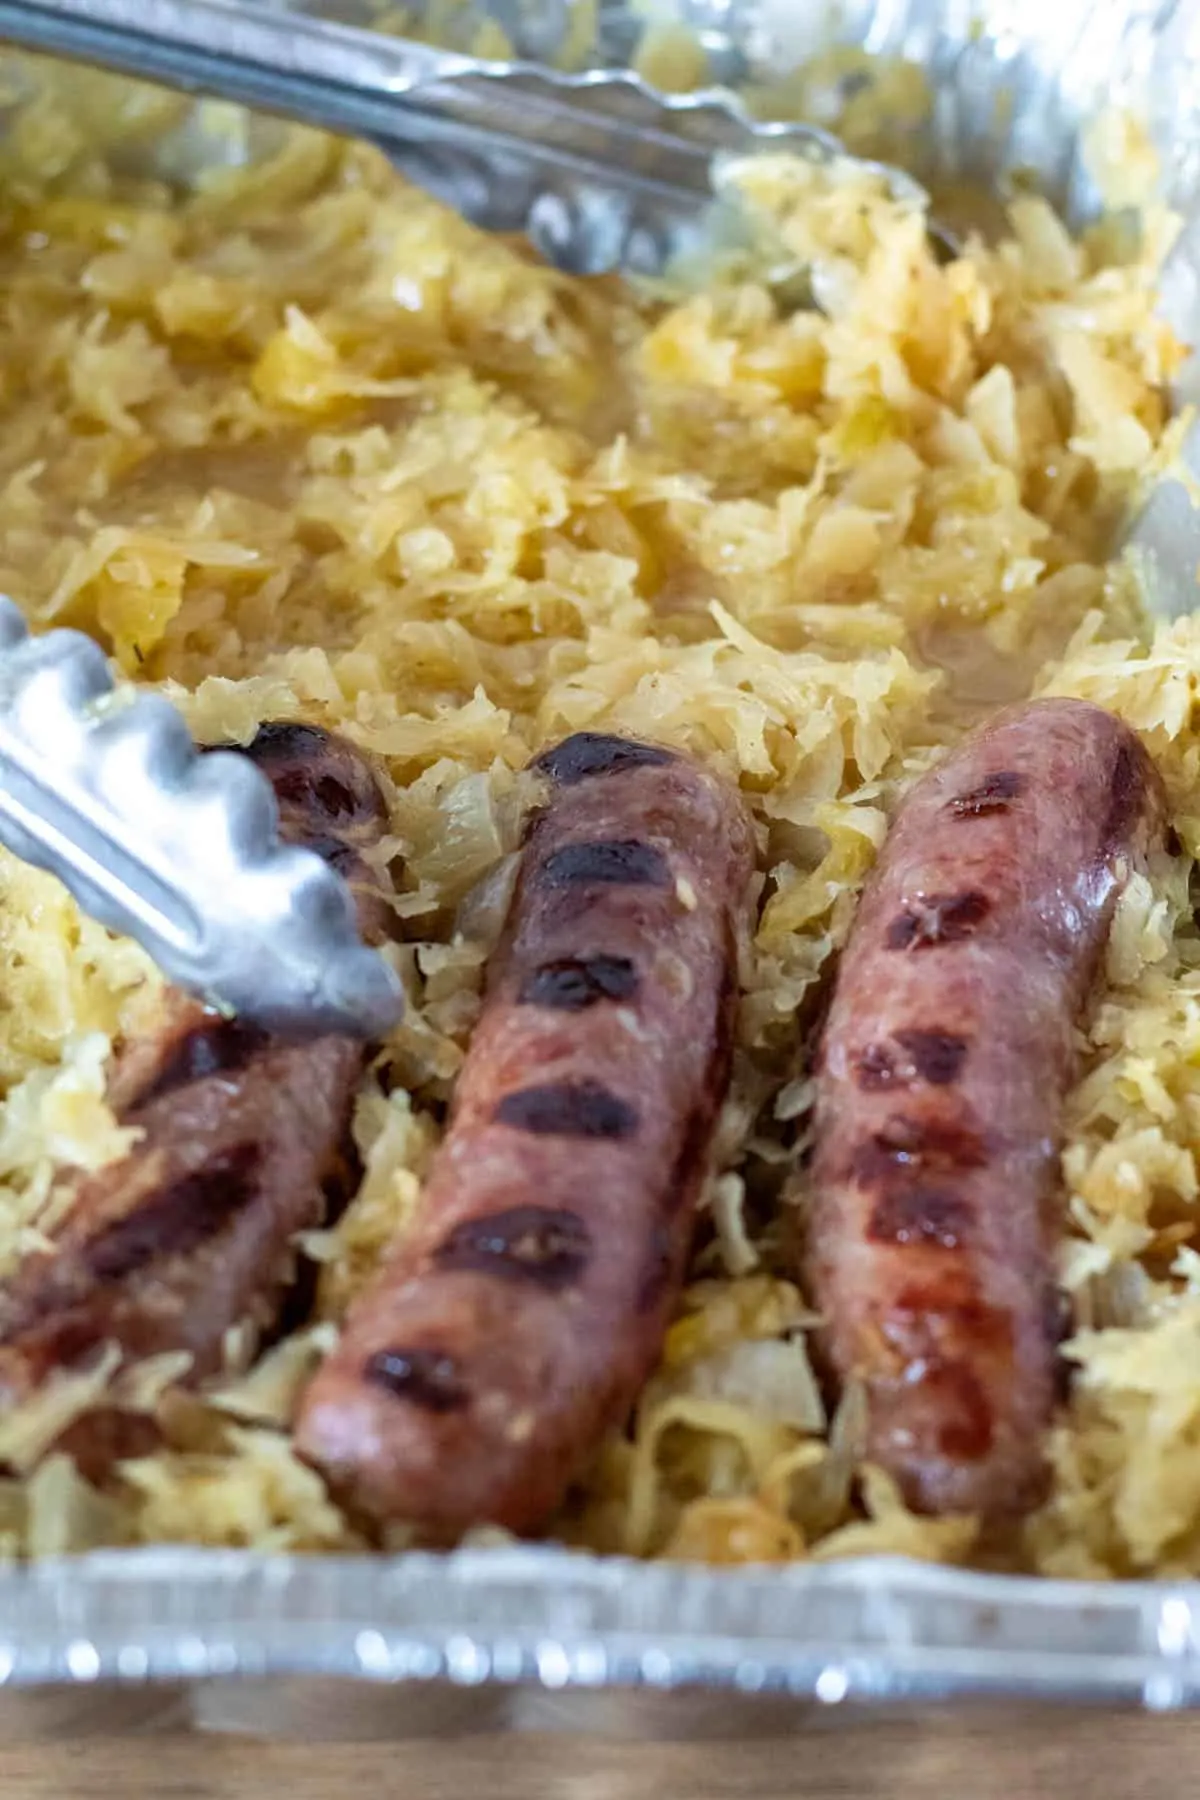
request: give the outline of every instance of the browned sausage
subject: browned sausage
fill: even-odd
[[[737,940],[744,927],[753,853],[750,825],[736,793],[692,762],[647,744],[587,733],[568,739],[538,761],[551,792],[528,837],[505,939],[492,960],[485,1006],[457,1087],[451,1124],[424,1191],[418,1221],[350,1312],[341,1342],[302,1400],[297,1443],[357,1508],[379,1520],[406,1520],[439,1537],[485,1521],[528,1532],[545,1522],[604,1429],[623,1420],[655,1362],[684,1270],[699,1194],[731,1064]]]
[[[865,1384],[869,1417],[868,1458],[891,1472],[916,1509],[1004,1518],[1036,1504],[1044,1485],[1043,1437],[1054,1403],[1057,1309],[1051,1262],[1062,1101],[1076,1070],[1075,1032],[1124,881],[1164,839],[1165,803],[1158,775],[1132,731],[1109,714],[1079,701],[1051,699],[1002,713],[918,783],[903,805],[863,899],[841,966],[819,1056],[809,1269],[836,1372]]]
[[[345,1146],[352,1102],[363,1067],[364,1047],[346,1036],[287,1043],[168,989],[157,1025],[125,1046],[110,1072],[109,1099],[120,1119],[143,1134],[130,1155],[82,1180],[49,1249],[26,1258],[0,1293],[0,1400],[11,1405],[31,1394],[54,1371],[82,1364],[111,1342],[132,1362],[167,1350],[190,1353],[194,1378],[219,1368],[225,1334],[237,1324],[263,1329],[273,1321],[293,1271],[295,1234],[322,1222],[328,1194],[346,1178]],[[363,933],[377,939],[385,929],[387,908],[359,854],[385,827],[383,802],[370,768],[350,746],[311,726],[263,726],[249,751],[274,783],[283,839],[319,850],[353,884]],[[71,1433],[70,1448],[93,1475],[103,1473],[111,1421],[88,1432],[86,1420]]]

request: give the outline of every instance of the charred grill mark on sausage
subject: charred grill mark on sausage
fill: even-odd
[[[992,1448],[995,1436],[995,1414],[987,1394],[977,1375],[967,1362],[951,1360],[931,1368],[924,1377],[925,1392],[940,1406],[942,1418],[938,1433],[939,1447],[945,1456],[969,1462],[979,1462]]]
[[[917,1074],[923,1081],[935,1086],[950,1085],[958,1079],[969,1047],[962,1037],[943,1031],[920,1029],[906,1029],[895,1032],[895,1041],[910,1060]]]
[[[394,933],[395,916],[382,880],[369,865],[365,852],[381,838],[387,822],[383,795],[370,762],[349,743],[316,726],[284,722],[269,722],[261,727],[243,753],[258,765],[271,782],[278,806],[280,836],[285,842],[313,850],[349,884],[358,912],[360,929],[374,941],[384,941]]]
[[[269,722],[261,726],[244,753],[263,769],[273,785],[284,831],[293,820],[304,832],[306,842],[314,825],[322,838],[378,823],[382,811],[380,791],[368,763],[352,746],[318,727],[291,722]]]
[[[347,785],[333,776],[325,776],[313,782],[302,775],[294,779],[294,790],[289,792],[289,785],[285,783],[282,797],[298,804],[307,804],[310,793],[321,808],[333,821],[343,819],[348,822],[359,817],[357,798]]]
[[[119,1281],[163,1255],[185,1255],[223,1229],[230,1218],[255,1200],[262,1157],[262,1147],[254,1141],[239,1144],[209,1159],[204,1166],[156,1192],[146,1204],[93,1238],[82,1249],[83,1260],[97,1279],[108,1282]]]
[[[614,775],[636,768],[657,767],[677,760],[674,754],[663,747],[600,733],[582,732],[571,736],[537,758],[532,766],[562,787],[574,785],[592,777]]]
[[[76,1304],[61,1301],[57,1295],[48,1296],[41,1312],[31,1312],[21,1320],[21,1333],[37,1332],[41,1360],[48,1367],[59,1369],[84,1369],[102,1353],[105,1340],[105,1321],[102,1315],[80,1302]],[[16,1340],[0,1336],[0,1347]]]
[[[919,952],[938,945],[957,943],[972,937],[991,912],[991,901],[980,890],[972,889],[955,894],[935,894],[915,899],[893,918],[886,935],[887,947],[892,950]]]
[[[591,956],[565,958],[544,963],[525,977],[518,994],[518,1003],[545,1007],[570,1012],[581,1011],[603,1000],[626,1001],[636,997],[639,985],[636,967],[630,958],[618,955],[599,954]]]
[[[582,1079],[550,1084],[533,1085],[503,1096],[497,1104],[492,1115],[494,1122],[537,1135],[619,1140],[633,1136],[638,1129],[639,1115],[634,1107],[598,1082]]]
[[[868,1044],[853,1059],[854,1077],[858,1086],[868,1092],[885,1091],[894,1087],[907,1085],[910,1078],[897,1063],[894,1053],[886,1044]]]
[[[985,1303],[963,1278],[950,1253],[945,1277],[911,1283],[898,1292],[894,1314],[884,1325],[884,1336],[936,1420],[937,1452],[959,1463],[975,1464],[990,1454],[996,1439],[996,1405],[978,1371],[961,1346],[970,1345],[973,1354],[982,1351],[985,1357],[1011,1357],[1014,1338],[1013,1320],[1007,1311]],[[945,1246],[952,1252],[963,1246]]]
[[[946,1190],[919,1183],[886,1188],[873,1206],[867,1228],[867,1238],[879,1243],[932,1246],[947,1249],[958,1249],[968,1238],[971,1222],[970,1208],[956,1195]]]
[[[232,1217],[254,1201],[261,1164],[261,1146],[248,1142],[231,1146],[199,1168],[152,1192],[136,1210],[116,1220],[79,1244],[40,1258],[32,1267],[34,1278],[0,1305],[0,1344],[11,1343],[54,1313],[66,1314],[91,1300],[98,1284],[117,1284],[163,1256],[185,1256],[222,1231]]]
[[[1023,777],[1015,771],[1003,770],[990,775],[967,791],[948,801],[947,811],[957,818],[974,818],[999,815],[1010,811],[1012,802],[1024,792],[1025,784]]]
[[[852,1158],[850,1176],[864,1188],[879,1190],[867,1227],[867,1236],[874,1242],[958,1248],[969,1234],[970,1209],[960,1195],[942,1185],[946,1179],[965,1175],[986,1165],[991,1147],[985,1134],[958,1120],[920,1120],[898,1114],[859,1145]]]
[[[548,855],[534,871],[535,883],[547,888],[561,888],[580,885],[611,885],[665,887],[672,885],[671,865],[659,849],[642,841],[631,839],[570,843]]]
[[[470,1391],[454,1359],[444,1352],[418,1347],[390,1348],[372,1355],[364,1365],[363,1373],[366,1382],[432,1413],[449,1413],[466,1408],[470,1401]]]
[[[908,1087],[917,1079],[932,1086],[949,1086],[958,1079],[968,1052],[967,1040],[955,1034],[936,1030],[911,1028],[895,1031],[890,1043],[867,1044],[853,1059],[854,1079],[863,1091],[875,1092]]]
[[[527,1282],[553,1293],[575,1284],[585,1271],[593,1253],[592,1236],[581,1216],[571,1210],[526,1204],[461,1222],[434,1252],[432,1262],[441,1270],[471,1270],[513,1281]]]
[[[985,1134],[966,1122],[951,1120],[917,1119],[898,1114],[861,1142],[853,1154],[851,1176],[866,1187],[891,1182],[908,1173],[951,1175],[985,1166],[992,1148]]]
[[[184,1033],[169,1050],[146,1086],[127,1100],[125,1109],[131,1114],[177,1091],[214,1075],[233,1075],[245,1069],[270,1044],[269,1034],[250,1023],[215,1015],[203,1019],[191,1030]]]
[[[897,1346],[905,1342],[925,1345],[926,1360],[932,1363],[946,1360],[945,1344],[964,1339],[993,1348],[1011,1350],[1015,1328],[1009,1310],[982,1300],[971,1269],[958,1265],[950,1265],[924,1278],[905,1282],[896,1294],[893,1339]]]
[[[265,721],[257,727],[255,735],[245,753],[264,763],[272,761],[287,762],[294,758],[307,762],[326,754],[329,746],[329,735],[323,728],[296,721]]]

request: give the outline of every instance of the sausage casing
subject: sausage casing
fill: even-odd
[[[28,1256],[0,1291],[0,1397],[10,1405],[24,1399],[57,1370],[79,1365],[112,1343],[130,1363],[169,1350],[189,1353],[193,1379],[220,1367],[227,1333],[233,1326],[266,1327],[273,1322],[295,1263],[295,1233],[320,1225],[330,1193],[346,1178],[346,1133],[365,1054],[362,1044],[339,1035],[289,1042],[210,1010],[175,990],[167,990],[156,1022],[123,1046],[110,1073],[108,1097],[119,1119],[142,1133],[130,1155],[80,1180],[48,1250]],[[352,883],[363,933],[377,939],[385,930],[387,906],[360,853],[385,830],[384,805],[372,772],[356,750],[313,726],[267,725],[248,750],[272,780],[279,808],[281,837],[317,849]],[[82,1421],[71,1433],[69,1448],[92,1474],[100,1474],[113,1440],[110,1423]]]
[[[1159,779],[1140,743],[1124,724],[1090,704],[1066,699],[1035,702],[1000,715],[917,783],[901,809],[865,891],[841,965],[818,1059],[809,1275],[823,1317],[828,1358],[840,1377],[865,1384],[869,1416],[868,1458],[891,1472],[916,1509],[1004,1518],[1036,1504],[1044,1484],[1043,1436],[1055,1399],[1058,1302],[1051,1271],[1062,1102],[1077,1069],[1076,1022],[1098,970],[1116,902],[1127,875],[1164,841],[1165,804]]]
[[[485,1520],[522,1533],[543,1524],[605,1428],[623,1419],[653,1366],[682,1278],[716,1118],[728,1083],[734,1023],[737,941],[744,928],[754,849],[750,824],[737,794],[694,763],[647,744],[581,733],[539,759],[551,791],[528,836],[505,936],[491,962],[484,1008],[458,1082],[451,1122],[422,1196],[418,1220],[350,1311],[341,1341],[301,1401],[298,1446],[364,1514],[446,1535]]]

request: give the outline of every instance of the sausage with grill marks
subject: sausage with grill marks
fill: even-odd
[[[732,1050],[738,941],[746,926],[754,840],[737,794],[691,761],[649,744],[580,733],[538,759],[550,793],[528,836],[505,936],[492,960],[483,1012],[458,1083],[450,1125],[422,1196],[417,1221],[349,1312],[341,1342],[301,1400],[297,1444],[356,1509],[378,1521],[404,1520],[441,1539],[484,1521],[528,1533],[544,1523],[606,1428],[623,1420],[654,1364],[682,1279],[716,1119],[727,1087]]]
[[[110,1073],[108,1097],[120,1121],[142,1133],[130,1155],[81,1180],[48,1249],[27,1257],[0,1291],[0,1404],[13,1405],[33,1394],[55,1371],[84,1365],[109,1343],[130,1363],[169,1350],[189,1353],[193,1380],[220,1368],[226,1332],[242,1323],[261,1330],[273,1324],[293,1270],[295,1234],[316,1227],[350,1175],[346,1149],[351,1107],[364,1064],[364,1045],[345,1035],[287,1042],[168,988],[156,1023],[124,1045]],[[283,840],[317,849],[352,883],[363,935],[376,940],[386,933],[390,909],[360,854],[381,836],[386,822],[382,798],[370,767],[351,746],[314,727],[268,723],[247,751],[273,782]],[[97,1414],[74,1425],[65,1445],[95,1477],[135,1434],[115,1430],[111,1415]]]
[[[867,1458],[892,1472],[912,1506],[925,1512],[972,1512],[996,1521],[1037,1503],[1045,1478],[1042,1440],[1055,1400],[1059,1305],[1053,1282],[1054,1199],[1063,1098],[1076,1070],[1075,1026],[1098,970],[1123,882],[1165,841],[1165,801],[1158,776],[1135,735],[1118,719],[1084,702],[1052,699],[1002,713],[917,784],[901,809],[864,895],[841,965],[818,1059],[808,1272],[823,1319],[828,1359],[841,1378],[864,1383],[868,1402]]]

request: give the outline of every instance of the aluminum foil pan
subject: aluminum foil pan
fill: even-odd
[[[734,1571],[597,1559],[547,1547],[474,1549],[447,1556],[279,1559],[171,1548],[99,1554],[0,1573],[0,1718],[10,1725],[32,1689],[122,1684],[128,1692],[91,1716],[110,1731],[146,1684],[168,1684],[185,1717],[208,1726],[288,1730],[292,1695],[321,1693],[371,1735],[450,1729],[479,1722],[546,1724],[545,1694],[569,1705],[553,1722],[637,1731],[643,1696],[690,1688],[725,1690],[720,1708],[673,1714],[689,1733],[743,1728],[741,1707],[983,1692],[1130,1701],[1161,1709],[1200,1702],[1200,1583],[1089,1584],[983,1575],[880,1559]],[[684,24],[704,51],[707,78],[754,86],[837,41],[917,61],[926,69],[934,100],[927,124],[897,133],[884,117],[853,148],[902,161],[938,195],[957,183],[993,187],[1031,167],[1077,218],[1095,204],[1080,153],[1080,128],[1103,103],[1135,106],[1147,117],[1163,151],[1171,195],[1192,221],[1175,260],[1168,303],[1185,335],[1200,313],[1200,6],[1193,0],[850,0],[835,17],[794,0],[652,0],[652,8],[607,0],[583,17],[568,0],[488,0],[516,56],[582,71],[627,66],[646,51],[647,35]],[[296,9],[368,24],[377,0],[331,0]],[[459,62],[489,9],[482,3],[452,10]],[[837,127],[850,94],[834,84],[812,97],[823,125]],[[479,64],[478,73],[521,84],[530,72]],[[198,122],[177,141],[193,161],[204,139]],[[1184,560],[1166,532],[1160,545],[1165,560]]]
[[[784,1696],[823,1703],[976,1693],[1106,1698],[1168,1709],[1200,1700],[1200,1590],[1193,1584],[1075,1584],[970,1574],[893,1559],[723,1572],[672,1564],[641,1564],[533,1547],[370,1558],[269,1559],[254,1555],[169,1549],[102,1553],[7,1575],[0,1585],[0,1669],[11,1686],[306,1676],[449,1685],[469,1691],[534,1683],[551,1690],[719,1688],[743,1697]]]

